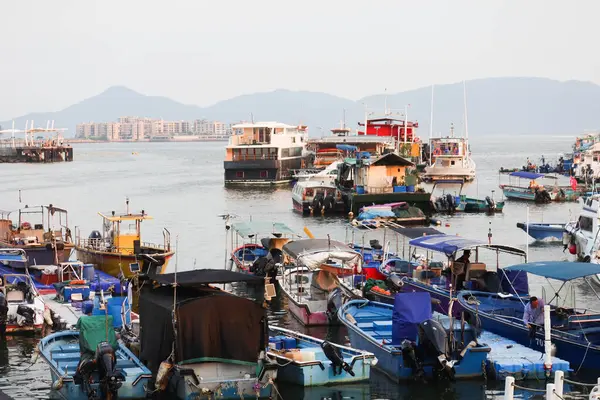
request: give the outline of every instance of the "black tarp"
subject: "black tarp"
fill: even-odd
[[[154,280],[162,284],[172,284],[176,279],[179,286],[195,286],[211,284],[215,284],[237,282],[246,282],[258,284],[264,283],[264,278],[248,274],[222,269],[197,269],[183,272],[164,274],[151,274],[150,277]]]
[[[205,358],[214,358],[252,362],[257,362],[260,351],[265,349],[267,338],[265,309],[254,301],[216,289],[207,287],[200,289],[181,287],[177,289],[177,336],[175,346],[175,361],[179,362]],[[168,358],[171,353],[174,336],[172,319],[173,301],[173,288],[164,286],[153,289],[145,289],[140,296],[141,349],[140,358],[155,374],[160,363]]]
[[[391,229],[398,233],[411,239],[414,239],[418,237],[433,235],[440,234],[444,233],[439,231],[434,228],[428,227],[411,227],[405,228],[395,227],[391,227]]]

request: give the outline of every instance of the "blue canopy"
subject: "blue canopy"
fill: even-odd
[[[0,250],[0,263],[13,263],[15,262],[26,263],[27,259],[25,254],[22,250],[18,249],[12,250]]]
[[[513,271],[521,271],[548,278],[564,281],[568,281],[593,275],[600,274],[600,264],[578,262],[556,261],[548,261],[546,262],[534,262],[515,265],[504,268],[504,270]]]
[[[399,345],[405,339],[416,341],[418,332],[418,325],[423,322],[432,318],[432,313],[431,298],[429,292],[405,292],[396,294],[394,302],[394,307],[392,317],[392,345]]]
[[[373,219],[378,218],[392,218],[397,216],[392,210],[382,208],[380,209],[375,208],[371,208],[366,211],[360,212],[357,219],[360,221]]]
[[[455,236],[443,234],[437,234],[439,235],[422,236],[409,241],[409,245],[443,253],[449,257],[458,251],[465,249],[469,249],[478,246],[486,245],[486,243],[482,241],[469,239],[458,236]]]
[[[358,150],[357,146],[350,145],[344,144],[337,144],[336,147],[339,150],[351,152],[355,152]]]
[[[520,178],[533,179],[537,179],[544,176],[544,174],[535,173],[526,171],[516,171],[509,174],[511,176],[519,177]]]

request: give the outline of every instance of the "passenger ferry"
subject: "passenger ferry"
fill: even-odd
[[[233,133],[226,148],[226,155],[224,163],[225,175],[225,185],[265,185],[287,183],[292,180],[292,171],[304,168],[308,154],[306,150],[307,132],[307,126],[294,126],[276,122],[260,122],[256,123],[243,123],[232,126]]]

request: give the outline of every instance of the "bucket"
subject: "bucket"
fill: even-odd
[[[398,193],[402,193],[407,191],[407,187],[405,186],[394,186],[393,188],[393,192]]]
[[[365,194],[364,186],[357,186],[356,189],[357,194]]]
[[[406,187],[406,191],[412,193],[416,192],[415,191],[415,186],[413,185],[407,185]]]
[[[95,279],[95,272],[94,265],[92,264],[85,264],[84,263],[82,276],[86,281],[91,282]]]
[[[108,313],[113,316],[113,325],[115,328],[119,328],[122,326],[121,311],[123,304],[127,299],[127,297],[113,297],[108,299],[107,298],[107,303]],[[128,325],[131,321],[130,311],[126,313],[126,322]],[[127,307],[127,304],[124,306]]]

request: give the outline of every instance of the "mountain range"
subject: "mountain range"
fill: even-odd
[[[121,116],[133,116],[161,118],[168,120],[190,120],[204,118],[226,122],[249,121],[277,121],[292,124],[307,124],[312,137],[339,125],[345,114],[346,126],[355,129],[359,121],[364,121],[366,109],[375,116],[383,114],[385,107],[402,112],[408,104],[408,119],[419,122],[421,136],[426,137],[429,133],[432,87],[425,87],[400,93],[368,96],[356,101],[318,92],[279,90],[238,96],[207,107],[187,105],[165,97],[144,95],[122,86],[114,86],[97,95],[55,112],[33,113],[14,118],[16,128],[24,129],[26,120],[34,120],[37,126],[45,126],[46,120],[55,120],[55,126],[69,128],[66,137],[73,136],[77,123],[114,121]],[[549,78],[487,78],[465,82],[469,135],[490,134],[578,134],[587,129],[600,128],[600,86],[590,82],[574,81],[560,82]],[[434,86],[433,124],[435,133],[447,133],[451,122],[455,124],[458,133],[464,130],[464,109],[463,82]],[[11,127],[12,121],[0,122],[4,129]]]

